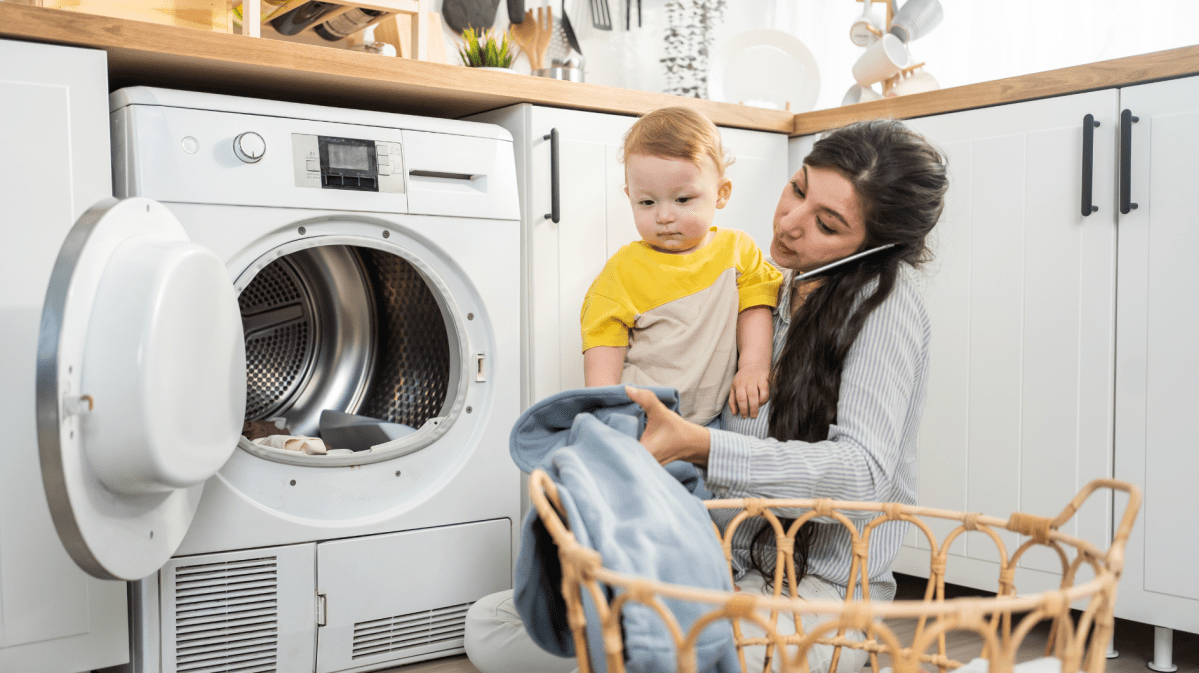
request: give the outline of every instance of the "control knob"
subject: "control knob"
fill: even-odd
[[[234,152],[238,159],[246,163],[256,163],[264,156],[266,149],[266,144],[264,139],[258,134],[254,132],[244,132],[237,136],[233,143]]]

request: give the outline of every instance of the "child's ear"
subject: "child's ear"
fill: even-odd
[[[716,209],[723,209],[731,196],[732,188],[732,184],[731,180],[727,178],[722,178],[718,190],[718,198],[716,204]]]
[[[629,198],[629,191],[627,185],[627,183],[622,189],[627,198],[628,196]]]

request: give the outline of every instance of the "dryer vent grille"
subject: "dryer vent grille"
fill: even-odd
[[[352,657],[356,659],[390,653],[391,658],[401,658],[406,651],[423,648],[426,652],[429,645],[443,645],[445,650],[463,646],[466,613],[472,602],[381,619],[356,623],[354,629]]]
[[[276,670],[278,645],[277,578],[277,559],[273,557],[258,558],[178,567],[175,572],[175,671],[182,673],[262,673]]]

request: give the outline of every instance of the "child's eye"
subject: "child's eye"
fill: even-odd
[[[684,204],[691,200],[692,200],[693,197],[680,197],[677,199],[679,203]]]
[[[639,200],[639,205],[644,206],[652,206],[655,202],[651,200],[641,200],[640,202]]]

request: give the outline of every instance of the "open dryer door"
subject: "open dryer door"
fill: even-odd
[[[86,572],[101,579],[137,580],[158,570],[174,553],[191,524],[205,481],[221,467],[236,448],[244,415],[246,382],[244,340],[236,296],[225,266],[210,249],[191,243],[177,219],[164,206],[144,198],[102,201],[84,214],[69,232],[52,272],[40,326],[36,382],[37,429],[42,477],[56,531],[74,561]]]

